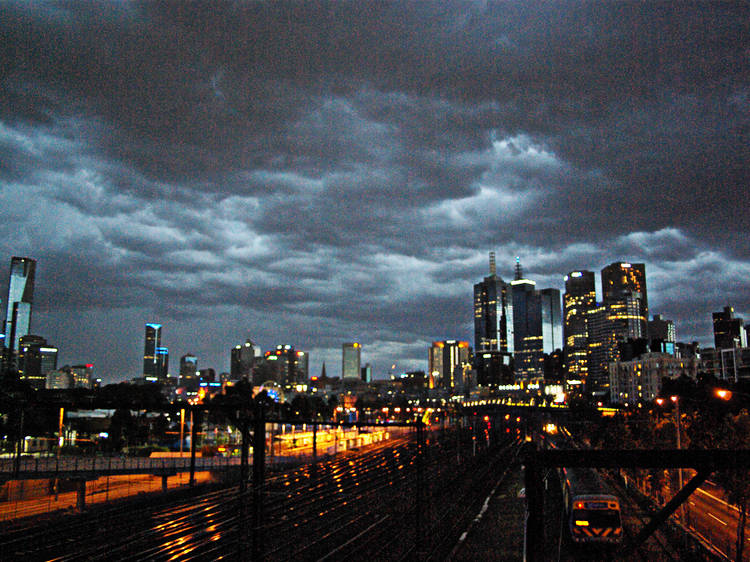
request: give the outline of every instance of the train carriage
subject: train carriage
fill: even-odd
[[[566,520],[570,538],[575,545],[587,545],[616,546],[622,542],[623,532],[620,514],[620,505],[618,497],[613,494],[594,470],[586,468],[562,469],[561,476]]]

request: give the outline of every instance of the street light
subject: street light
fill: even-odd
[[[726,389],[716,389],[715,391],[715,395],[719,398],[726,401],[731,400],[732,396],[732,392]]]
[[[669,397],[676,407],[676,421],[677,449],[681,450],[681,425],[680,402],[679,396],[673,395]],[[682,469],[681,466],[678,470],[678,486],[681,491],[683,487],[683,480]],[[685,522],[685,511],[684,502],[680,504],[680,517],[683,523]]]

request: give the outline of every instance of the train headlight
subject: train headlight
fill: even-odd
[[[575,523],[576,526],[586,527],[589,526],[589,522],[585,520],[576,520]]]

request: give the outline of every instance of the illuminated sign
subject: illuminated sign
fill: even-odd
[[[582,275],[583,274],[579,271],[571,273],[571,277],[581,277]]]

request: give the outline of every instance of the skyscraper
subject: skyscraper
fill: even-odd
[[[609,363],[620,361],[620,349],[623,343],[629,340],[644,340],[648,338],[648,306],[645,267],[644,263],[634,264],[623,262],[615,262],[602,269],[601,274],[603,297],[601,305],[588,310],[586,314],[589,348],[588,377],[586,388],[587,392],[606,392],[609,386]]]
[[[747,333],[743,328],[743,319],[734,316],[734,310],[732,306],[727,306],[720,312],[715,312],[712,314],[713,320],[713,328],[715,344],[715,349],[729,349],[737,347],[747,347],[747,342],[746,337]]]
[[[648,320],[649,316],[645,264],[639,263],[615,262],[602,269],[601,274],[603,298],[603,304],[612,308],[611,313],[619,325],[618,329],[626,332],[620,336],[639,338],[648,338]]]
[[[464,373],[470,366],[470,350],[468,342],[454,340],[434,341],[428,355],[428,363],[430,386],[451,389],[462,386]]]
[[[156,349],[157,377],[160,382],[166,382],[167,377],[168,373],[169,357],[168,347],[157,347]]]
[[[353,343],[344,343],[342,346],[342,379],[347,379],[351,380],[356,379],[361,379],[361,345],[355,342]]]
[[[8,360],[12,362],[19,349],[19,341],[21,337],[29,334],[31,319],[31,309],[33,296],[36,261],[30,258],[13,256],[11,262],[5,329],[5,345],[7,346]]]
[[[536,378],[541,378],[543,374],[542,358],[543,354],[542,311],[541,294],[535,289],[536,283],[523,277],[520,260],[516,257],[516,271],[515,278],[511,283],[513,314],[514,350],[515,372],[517,378],[526,380]]]
[[[296,381],[299,382],[307,382],[309,378],[309,353],[302,351],[296,351],[296,368],[297,372]]]
[[[159,379],[161,368],[160,359],[157,353],[157,348],[161,347],[161,324],[149,323],[145,325],[145,341],[144,350],[143,377],[148,380],[154,382]]]
[[[648,330],[650,340],[660,340],[663,342],[669,342],[673,343],[676,342],[676,335],[674,322],[672,320],[664,319],[659,314],[653,316],[653,319],[648,323],[649,327]]]
[[[513,316],[510,288],[496,273],[495,253],[490,251],[490,274],[481,282],[474,285],[474,313],[475,347],[476,351],[493,351],[512,352],[514,347]]]
[[[567,377],[572,380],[579,380],[585,383],[588,372],[588,334],[587,321],[588,313],[596,307],[595,277],[592,271],[574,271],[565,276],[565,293],[563,297],[564,319],[564,341],[565,345]]]
[[[255,346],[251,340],[247,339],[244,344],[237,344],[231,351],[230,375],[232,380],[240,380],[244,378],[251,380],[252,371],[255,364]]]
[[[282,385],[291,384],[304,381],[303,377],[307,378],[308,358],[307,354],[300,355],[301,352],[297,352],[293,346],[289,344],[277,345],[275,350],[264,353],[265,360],[254,373],[254,384],[262,384],[268,380],[272,380]],[[259,380],[264,377],[272,377],[269,379]],[[301,371],[302,367],[306,371]]]
[[[542,341],[543,353],[547,354],[551,354],[556,350],[563,350],[562,324],[561,319],[561,305],[560,290],[553,288],[548,288],[540,290],[541,307]]]
[[[20,338],[18,352],[18,366],[19,378],[26,381],[33,387],[37,389],[44,389],[45,387],[47,373],[53,371],[57,368],[57,357],[58,349],[48,345],[46,340],[42,337],[35,335],[28,334]]]
[[[585,382],[585,388],[588,393],[605,392],[609,385],[609,378],[608,363],[617,351],[616,339],[609,325],[607,307],[601,304],[586,311],[586,322],[588,337],[588,372]]]
[[[198,369],[197,366],[197,357],[192,354],[185,354],[180,359],[180,365],[179,372],[180,384],[185,387],[187,382],[188,383],[194,382],[197,378]]]
[[[366,363],[361,369],[361,377],[362,381],[368,383],[372,382],[372,368],[370,363]]]

